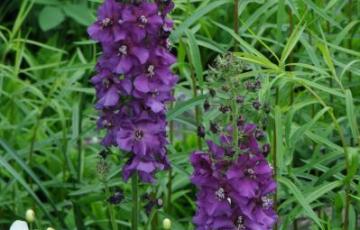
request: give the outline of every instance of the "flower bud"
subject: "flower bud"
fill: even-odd
[[[210,131],[215,134],[218,133],[219,129],[218,125],[216,123],[210,122]]]
[[[213,89],[209,89],[209,92],[211,97],[215,97],[216,95],[216,91]]]
[[[48,227],[47,230],[56,230],[54,228],[50,227]]]
[[[34,222],[35,220],[35,213],[32,209],[28,209],[26,212],[25,217],[26,221],[30,223]]]
[[[171,228],[171,220],[167,218],[166,217],[163,221],[163,228],[167,230],[170,230]]]
[[[210,104],[208,100],[205,100],[204,104],[203,105],[204,110],[207,111],[210,109]]]
[[[238,96],[236,97],[236,101],[238,104],[242,104],[244,102],[245,98],[244,96]]]
[[[14,221],[10,227],[10,230],[28,230],[29,228],[28,229],[28,224],[24,221],[16,220],[15,223]]]
[[[201,125],[202,126],[198,126],[197,131],[197,135],[202,138],[206,137],[205,136],[205,127]]]
[[[259,110],[261,106],[260,102],[258,100],[254,100],[256,101],[253,101],[252,105],[255,110]]]

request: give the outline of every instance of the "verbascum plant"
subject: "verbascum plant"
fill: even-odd
[[[216,65],[209,77],[214,79],[213,85],[222,85],[221,89],[210,88],[209,93],[213,98],[211,104],[208,99],[204,105],[204,111],[217,107],[222,114],[218,121],[210,122],[208,133],[212,140],[207,140],[207,151],[196,151],[192,153],[190,160],[194,169],[191,179],[198,189],[197,198],[197,211],[193,221],[196,225],[198,230],[213,229],[239,229],[262,230],[271,229],[278,219],[274,210],[272,196],[276,189],[276,183],[273,177],[273,169],[266,159],[271,147],[267,142],[265,133],[266,119],[269,108],[257,99],[252,97],[261,87],[261,83],[259,79],[246,80],[242,86],[233,81],[235,74],[244,69],[243,65],[230,54],[218,60]],[[200,137],[206,137],[206,129],[202,127],[197,131]],[[214,92],[219,95],[217,98]],[[259,123],[257,126],[254,122]]]
[[[123,177],[127,181],[135,172],[143,182],[154,182],[154,174],[159,170],[163,170],[170,167],[166,152],[167,141],[166,136],[166,103],[173,100],[172,91],[177,81],[177,76],[171,72],[170,66],[176,62],[176,58],[169,52],[170,46],[168,38],[173,26],[172,21],[166,16],[173,7],[172,1],[156,1],[152,3],[145,1],[134,1],[126,3],[121,3],[114,0],[106,0],[98,11],[98,20],[87,29],[91,38],[100,43],[103,51],[97,63],[96,68],[97,73],[91,80],[96,90],[97,101],[96,107],[100,112],[100,117],[98,121],[98,127],[108,131],[102,142],[105,147],[116,146],[126,154],[128,160],[123,169]]]

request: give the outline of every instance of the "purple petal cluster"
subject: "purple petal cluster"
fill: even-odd
[[[106,129],[107,133],[102,142],[105,147],[116,146],[125,152],[129,153],[129,159],[122,170],[125,181],[136,171],[144,182],[154,182],[153,176],[156,171],[168,168],[169,164],[166,154],[166,119],[165,115],[166,103],[173,100],[172,91],[177,81],[177,76],[171,72],[170,66],[176,62],[176,58],[170,53],[168,38],[173,26],[172,21],[166,16],[173,7],[172,1],[161,1],[150,3],[146,1],[131,4],[120,3],[113,0],[105,0],[98,10],[98,17],[96,22],[87,29],[91,38],[100,43],[103,51],[97,63],[96,68],[97,73],[91,80],[96,90],[97,101],[96,108],[101,112],[97,127]]]
[[[276,188],[276,184],[273,178],[273,170],[262,153],[260,146],[256,138],[256,126],[253,124],[245,124],[240,129],[241,136],[238,148],[241,154],[236,155],[235,151],[231,145],[231,128],[228,128],[228,132],[220,136],[220,144],[217,144],[212,141],[207,141],[208,147],[208,152],[197,151],[192,154],[190,159],[194,169],[191,179],[198,189],[197,198],[197,211],[193,220],[196,225],[198,230],[220,229],[225,230],[264,230],[271,229],[277,219],[277,216],[273,209],[273,203],[271,198]]]

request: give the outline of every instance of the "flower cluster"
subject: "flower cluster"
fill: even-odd
[[[103,52],[97,63],[96,69],[97,73],[91,80],[96,90],[97,99],[96,108],[102,112],[98,121],[98,126],[108,131],[102,142],[105,147],[116,146],[129,154],[129,159],[123,169],[123,174],[125,181],[136,171],[144,182],[152,182],[154,173],[158,170],[166,169],[169,165],[166,155],[166,122],[165,115],[166,103],[172,100],[172,90],[177,81],[177,76],[172,73],[170,67],[177,60],[169,51],[169,44],[168,37],[173,25],[171,20],[166,17],[167,13],[172,9],[173,5],[171,1],[160,1],[153,3],[142,1],[138,3],[119,3],[114,0],[105,0],[104,4],[99,8],[97,21],[87,29],[91,38],[101,43]]]
[[[276,184],[273,178],[273,171],[271,167],[264,157],[261,145],[258,141],[262,136],[254,124],[244,124],[239,127],[240,139],[236,150],[232,143],[232,127],[227,127],[225,131],[220,134],[220,144],[217,144],[212,141],[207,141],[208,148],[208,152],[197,151],[192,154],[190,159],[194,169],[191,179],[194,184],[198,187],[197,202],[197,212],[194,218],[194,222],[197,226],[198,230],[220,229],[225,230],[262,230],[271,229],[277,218],[276,214],[273,210],[273,203],[271,198],[276,188]],[[242,154],[235,154],[237,150]]]

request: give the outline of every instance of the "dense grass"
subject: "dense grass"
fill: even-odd
[[[174,67],[181,80],[175,91],[177,101],[169,107],[170,137],[169,154],[173,166],[172,171],[159,173],[155,186],[140,185],[140,194],[163,199],[166,206],[149,215],[144,212],[149,199],[141,199],[141,225],[158,230],[163,217],[171,218],[174,229],[193,229],[191,219],[195,209],[195,188],[190,184],[189,177],[192,169],[188,161],[189,154],[203,145],[196,135],[196,128],[200,123],[207,124],[218,116],[218,112],[202,113],[202,105],[207,95],[206,78],[208,67],[217,55],[231,51],[251,66],[252,71],[238,74],[235,78],[261,77],[264,83],[259,95],[261,101],[271,104],[270,124],[267,131],[272,145],[271,161],[276,169],[279,186],[277,194],[279,220],[278,229],[359,229],[360,198],[359,153],[360,138],[358,126],[360,103],[360,2],[339,0],[239,0],[238,19],[234,20],[234,0],[175,0],[176,10],[171,14],[177,25],[171,37],[178,62]],[[124,156],[114,149],[111,157],[107,162],[111,168],[106,177],[99,177],[97,171],[101,134],[95,129],[97,113],[94,108],[94,91],[89,82],[100,47],[87,39],[86,28],[95,18],[95,11],[101,0],[3,0],[0,4],[0,115],[0,229],[7,229],[12,221],[23,218],[27,208],[34,208],[37,216],[36,226],[41,229],[51,226],[61,229],[110,229],[108,210],[113,209],[118,225],[123,229],[130,225],[131,211],[131,184],[123,182],[120,176]],[[124,190],[125,198],[122,204],[112,207],[107,204],[106,198],[119,188]]]

